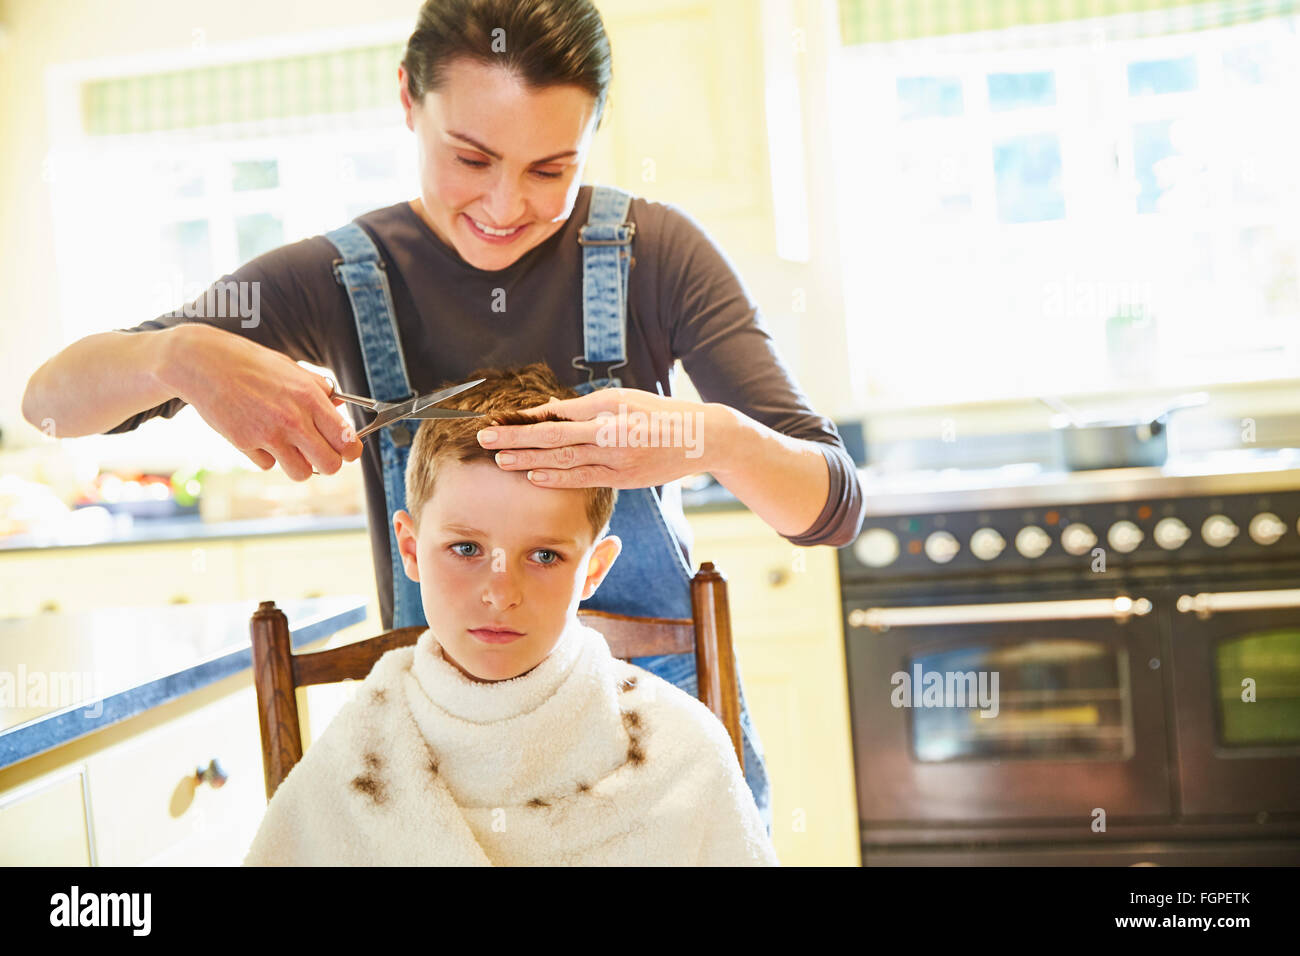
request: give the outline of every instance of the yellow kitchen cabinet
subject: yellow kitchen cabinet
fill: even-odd
[[[203,689],[159,708],[145,727],[125,739],[106,746],[87,759],[98,848],[98,864],[104,866],[161,865],[218,865],[238,863],[237,857],[250,842],[266,805],[255,692],[248,671]],[[215,759],[227,778],[219,788],[197,779],[196,769]]]
[[[279,601],[326,595],[374,593],[375,586],[368,531],[361,529],[335,533],[279,534],[169,542],[143,542],[0,552],[0,577],[6,583],[0,595],[0,617],[25,617],[44,612],[71,613],[103,607],[272,599]],[[377,597],[372,606],[372,619],[378,621]]]
[[[365,530],[338,533],[248,537],[238,541],[239,593],[246,598],[282,602],[293,599],[350,594],[371,594],[375,589],[369,534]]]
[[[91,829],[85,768],[78,766],[63,769],[0,795],[0,866],[84,866],[93,864],[95,847]]]
[[[750,715],[763,747],[772,790],[773,843],[782,865],[861,865],[836,551],[828,547],[798,548],[789,543],[747,509],[687,513],[695,535],[693,555],[696,565],[711,560],[727,579],[734,648],[742,675]]]
[[[251,671],[244,671],[70,743],[0,770],[0,863],[21,865],[52,864],[118,866],[146,865],[211,866],[240,864],[265,812],[266,800],[256,700]],[[226,779],[220,787],[199,780],[196,770],[209,767],[214,758]],[[79,782],[84,772],[89,798],[81,808]],[[322,650],[326,641],[319,641],[298,650]],[[77,851],[81,838],[89,841],[85,853]],[[59,790],[49,790],[48,781],[61,782]]]
[[[104,607],[174,603],[200,603],[232,600],[231,585],[236,579],[236,550],[232,540],[149,543],[39,549],[0,552],[0,575],[6,583],[0,591],[0,617],[26,617],[45,612],[73,613]]]

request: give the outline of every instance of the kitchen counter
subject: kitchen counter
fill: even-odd
[[[79,614],[50,614],[0,622],[0,769],[102,729],[251,667],[250,620],[258,601],[176,606],[107,608]],[[366,618],[366,599],[360,595],[279,602],[288,620],[294,648],[322,640]]]

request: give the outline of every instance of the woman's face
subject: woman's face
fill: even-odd
[[[410,99],[406,69],[398,67],[407,127],[415,131],[422,197],[411,206],[439,237],[473,267],[491,272],[505,268],[560,229],[571,213],[578,192],[595,123],[595,101],[589,92],[571,84],[530,91],[503,69],[460,58],[449,66],[443,90],[426,93],[422,104]],[[509,232],[504,237],[485,234],[479,227]]]

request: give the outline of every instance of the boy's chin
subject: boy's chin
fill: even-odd
[[[463,643],[449,647],[441,641],[436,641],[442,648],[443,656],[464,675],[480,682],[498,682],[512,679],[530,672],[549,655],[558,639],[551,641],[546,653],[536,660],[531,659],[535,656],[521,650],[512,653],[509,644],[499,648],[490,649],[477,645],[473,638],[467,635]]]

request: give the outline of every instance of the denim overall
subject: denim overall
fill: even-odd
[[[580,608],[638,616],[692,618],[691,569],[665,517],[655,488],[619,489],[609,531],[623,541],[623,550],[595,594],[580,604]],[[587,224],[579,230],[583,254],[584,356],[574,356],[572,366],[586,370],[589,380],[574,387],[579,394],[622,384],[609,373],[626,362],[625,337],[630,249],[635,225],[626,222],[631,195],[611,187],[595,186]],[[395,312],[381,257],[367,234],[354,222],[325,234],[342,256],[333,263],[336,279],[347,288],[354,315],[371,397],[388,402],[413,397],[396,327]],[[405,472],[416,423],[410,420],[379,430],[383,480],[388,516],[405,507]],[[740,694],[745,777],[767,829],[771,832],[770,789],[761,749],[746,706],[742,684]],[[388,529],[394,594],[392,628],[426,624],[419,584],[406,577],[391,523]],[[698,688],[694,653],[639,657],[630,661],[697,697]],[[604,377],[596,377],[595,364],[607,365]]]

